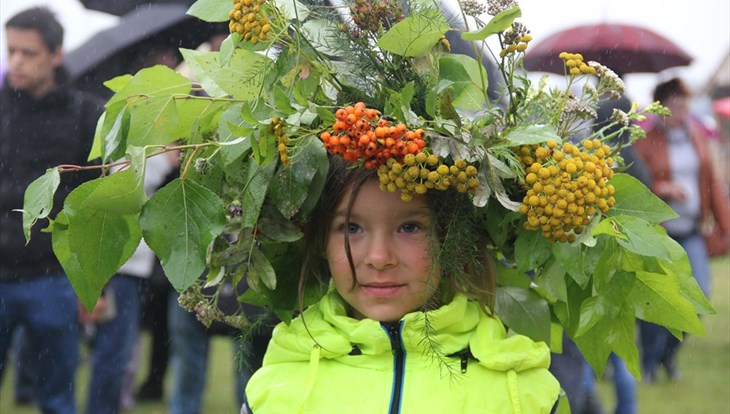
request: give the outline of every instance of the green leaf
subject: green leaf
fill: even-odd
[[[237,45],[241,42],[241,35],[237,32],[231,32],[221,44],[219,52],[219,62],[222,67],[228,65]]]
[[[327,125],[328,124],[332,124],[336,122],[336,118],[333,112],[328,108],[321,106],[316,106],[316,112],[323,124]]]
[[[673,274],[679,282],[681,294],[692,303],[697,313],[702,314],[713,314],[715,311],[702,291],[693,275],[691,266],[686,252],[682,246],[667,235],[663,235],[667,238],[667,244],[670,254],[670,260],[659,260],[659,266],[664,270],[661,273]]]
[[[96,159],[101,157],[102,151],[101,149],[103,137],[101,132],[106,116],[106,112],[103,112],[96,124],[92,146],[87,157],[87,161],[89,162]]]
[[[145,158],[144,148],[130,147],[129,156],[131,163],[130,167],[126,169],[107,176],[89,181],[81,185],[77,189],[83,189],[83,197],[69,195],[64,206],[67,214],[71,215],[86,209],[91,209],[114,213],[122,215],[139,213],[147,198],[144,188]]]
[[[82,304],[88,310],[92,310],[105,284],[128,259],[135,251],[141,238],[141,233],[137,220],[137,214],[123,215],[92,209],[83,209],[72,213],[64,209],[57,218],[57,225],[53,226],[52,237],[53,249]],[[90,187],[79,187],[68,196],[65,204],[70,206],[83,201]]]
[[[557,300],[567,302],[567,290],[565,277],[566,271],[561,261],[556,260],[549,263],[544,270],[536,275],[535,282]]]
[[[273,88],[273,93],[274,103],[277,109],[283,113],[286,116],[292,115],[292,114],[297,112],[295,108],[290,103],[291,100],[286,91],[281,87],[283,86],[276,84]]]
[[[23,230],[25,235],[26,243],[30,241],[31,235],[31,229],[38,220],[47,218],[53,207],[54,195],[60,183],[60,173],[58,168],[48,168],[43,176],[34,180],[26,189],[24,195],[24,203],[22,213]]]
[[[615,316],[600,318],[589,330],[573,339],[598,376],[602,376],[609,354],[614,352],[622,358],[631,372],[639,379],[640,373],[638,361],[638,352],[635,342],[635,328],[636,322],[633,308],[627,300],[622,307],[614,311]],[[585,309],[589,314],[592,310]],[[593,302],[594,306],[601,307]]]
[[[536,341],[543,341],[550,344],[550,313],[548,305],[546,301],[534,292],[529,289],[525,289],[516,287],[504,287],[497,290],[496,301],[496,312],[507,326],[517,332],[528,336]]]
[[[525,230],[519,232],[515,244],[515,259],[518,270],[524,272],[537,269],[543,265],[551,255],[549,242],[544,238],[540,232],[536,231],[529,231]]]
[[[693,305],[681,295],[678,280],[673,274],[660,274],[645,272],[637,272],[635,288],[631,291],[630,298],[636,304],[637,316],[644,320],[698,335],[704,335],[704,327],[695,312]]]
[[[646,256],[653,256],[665,259],[669,259],[669,252],[666,245],[667,241],[663,238],[661,233],[654,226],[639,218],[630,216],[617,216],[609,218],[603,221],[612,220],[612,227],[618,230],[617,240],[619,244],[628,250],[635,253]],[[594,235],[598,228],[594,229]]]
[[[285,218],[289,219],[295,215],[304,201],[306,200],[310,192],[310,187],[313,179],[318,170],[321,152],[316,144],[317,139],[311,139],[315,144],[309,144],[302,148],[292,160],[291,164],[287,167],[282,167],[278,169],[269,189],[269,193],[272,201],[277,208]]]
[[[160,96],[151,98],[134,107],[131,114],[127,144],[141,147],[152,145],[164,145],[175,141],[181,137],[180,126],[180,118],[178,117],[175,99],[169,96]]]
[[[306,20],[310,13],[309,9],[297,0],[275,0],[276,7],[281,11],[283,17],[288,20],[298,20],[302,22]]]
[[[184,180],[177,178],[158,191],[144,206],[140,219],[145,240],[150,247],[159,257],[165,273],[175,289],[181,292],[195,282],[205,269],[207,248],[222,231],[225,224],[225,206],[216,194],[189,179]]]
[[[338,30],[335,23],[327,19],[314,19],[306,21],[302,26],[301,31],[306,37],[317,51],[326,55],[335,56],[341,56],[345,55],[345,51],[338,47]]]
[[[585,264],[585,255],[583,252],[581,245],[565,243],[554,243],[552,246],[552,252],[554,256],[560,263],[562,267],[581,287],[585,287],[589,281],[589,277],[586,273]]]
[[[221,113],[218,129],[219,142],[231,142],[243,136],[246,137],[252,135],[253,129],[247,129],[245,134],[239,134],[240,131],[249,125],[242,117],[242,104],[238,103],[230,106]],[[239,159],[247,151],[251,148],[250,140],[247,139],[240,144],[221,148],[221,156],[225,164],[230,164]]]
[[[276,167],[276,163],[270,163],[265,166],[258,165],[252,158],[247,162],[246,181],[245,188],[240,198],[243,211],[242,212],[241,220],[243,228],[254,228],[257,221]]]
[[[213,70],[220,70],[222,65],[219,59],[228,59],[229,65],[235,49],[231,50],[230,53],[226,51],[226,57],[220,58],[224,51],[216,52],[207,52],[181,48],[180,50],[186,63],[194,76],[209,96],[216,97],[224,97],[229,94],[219,86],[214,80],[211,74]],[[217,67],[213,68],[214,64]]]
[[[494,16],[484,27],[477,31],[468,32],[462,33],[462,39],[469,41],[482,41],[491,35],[502,32],[509,28],[516,18],[521,17],[521,10],[516,6],[503,11]]]
[[[251,253],[248,270],[248,278],[254,278],[263,282],[268,289],[275,290],[277,283],[276,275],[273,267],[268,260],[258,249],[254,248]]]
[[[229,2],[217,0],[198,0],[192,4],[186,14],[197,17],[202,20],[209,22],[223,22],[229,20],[229,12],[232,8],[232,4]]]
[[[184,95],[188,95],[191,90],[191,83],[188,79],[166,66],[162,65],[157,65],[153,67],[142,69],[120,90],[107,102],[106,107],[108,108],[116,102],[134,97],[144,97],[149,98],[161,96]]]
[[[313,157],[317,160],[316,168],[316,172],[310,183],[307,197],[301,205],[298,214],[302,219],[307,219],[319,200],[322,191],[324,187],[329,168],[329,161],[327,153],[322,142],[314,136],[309,141],[306,147],[301,150],[308,154],[307,157]]]
[[[179,123],[175,129],[178,136],[185,139],[188,144],[202,143],[203,140],[208,139],[217,131],[219,125],[219,121],[222,111],[232,105],[228,102],[216,101],[205,99],[176,99],[176,110]],[[198,139],[193,138],[196,134],[200,134]]]
[[[621,309],[625,306],[629,309],[633,309],[633,305],[627,301],[628,295],[634,286],[635,278],[633,273],[622,271],[611,272],[611,278],[605,281],[605,285],[600,289],[596,288],[597,296],[592,297],[583,302],[581,309],[581,313],[579,325],[575,335],[579,336],[589,329],[601,318],[607,317],[610,318],[617,317]]]
[[[203,52],[185,49],[181,49],[184,58],[190,65],[191,69],[203,86],[211,95],[216,96],[230,95],[239,100],[249,100],[256,99],[262,91],[261,89],[266,73],[271,62],[269,58],[256,52],[242,49],[236,49],[231,57],[229,65],[222,67],[219,62],[219,52]]]
[[[120,158],[124,154],[129,127],[130,115],[126,101],[120,100],[107,108],[101,130],[101,151],[102,161],[106,162]]]
[[[509,286],[518,287],[526,289],[530,287],[532,282],[529,276],[525,273],[518,270],[514,267],[510,267],[499,261],[494,264],[495,265],[497,277],[497,282],[498,286]]]
[[[433,47],[449,29],[449,24],[437,10],[429,9],[428,14],[417,14],[406,17],[401,21],[397,23],[379,39],[377,45],[382,49],[397,55],[408,57],[414,57],[423,56],[429,53]]]
[[[103,83],[107,88],[114,92],[118,92],[126,86],[132,78],[132,75],[128,74],[117,76],[111,79],[104,82]]]
[[[461,109],[479,110],[485,104],[485,95],[483,86],[487,85],[486,73],[486,69],[480,72],[481,63],[467,55],[453,54],[449,54],[439,58],[439,79],[452,81],[454,93],[454,106]]]
[[[299,240],[303,237],[302,231],[291,221],[283,216],[276,207],[265,203],[261,210],[257,225],[258,230],[262,236],[273,241],[292,242]]]
[[[511,130],[504,136],[505,142],[495,144],[495,145],[490,148],[498,148],[513,147],[523,145],[531,145],[543,143],[550,139],[552,139],[561,144],[562,140],[557,134],[555,128],[549,125],[532,124],[528,124],[525,126],[519,126]]]
[[[615,174],[608,183],[614,186],[616,203],[607,213],[608,216],[613,216],[626,215],[638,217],[652,224],[657,224],[678,217],[676,213],[667,205],[642,184],[639,180],[627,174]]]

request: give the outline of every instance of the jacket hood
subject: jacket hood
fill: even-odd
[[[524,336],[507,336],[504,326],[497,318],[484,315],[478,304],[470,301],[465,296],[456,296],[452,302],[435,310],[426,312],[418,311],[405,315],[402,320],[402,338],[405,349],[409,352],[433,352],[428,344],[437,344],[439,353],[449,355],[469,350],[480,364],[494,371],[520,371],[533,368],[548,368],[550,357],[548,347],[543,343],[536,343]],[[331,290],[318,304],[311,307],[288,325],[279,324],[275,330],[263,365],[290,362],[311,361],[313,347],[318,349],[319,358],[336,359],[350,354],[356,348],[364,355],[391,354],[391,342],[381,323],[369,319],[357,320],[348,316],[345,303],[335,290]]]

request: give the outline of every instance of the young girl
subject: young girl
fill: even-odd
[[[310,252],[304,262],[303,274],[332,279],[331,289],[324,297],[288,325],[280,324],[275,330],[262,366],[249,381],[243,413],[500,413],[549,414],[558,397],[559,385],[548,371],[549,351],[546,345],[518,335],[508,337],[501,322],[492,315],[488,305],[493,302],[495,278],[484,241],[477,230],[470,200],[465,196],[447,191],[415,196],[408,202],[402,201],[399,194],[382,191],[374,171],[349,167],[340,157],[331,157],[327,183],[307,232]]]

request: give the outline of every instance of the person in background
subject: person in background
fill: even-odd
[[[13,210],[22,208],[25,188],[48,168],[67,163],[86,164],[97,121],[103,110],[103,102],[70,87],[67,83],[68,76],[63,69],[63,28],[51,11],[43,7],[35,7],[21,12],[9,19],[5,25],[8,54],[7,72],[0,98],[0,379],[4,373],[8,351],[15,329],[22,325],[25,330],[25,344],[37,362],[36,400],[42,413],[72,414],[76,412],[75,395],[75,379],[80,336],[76,296],[52,250],[50,234],[40,232],[41,225],[34,226],[30,241],[26,246],[21,214]],[[72,173],[63,175],[54,199],[54,213],[60,209],[62,200],[76,187],[89,178],[89,174]]]
[[[714,173],[706,139],[702,132],[690,120],[688,107],[690,92],[682,80],[675,78],[656,86],[653,98],[671,110],[671,116],[657,120],[647,133],[647,137],[635,143],[636,152],[649,168],[652,178],[651,190],[662,199],[678,214],[678,218],[662,223],[669,235],[686,250],[695,279],[706,296],[710,296],[711,284],[708,254],[703,234],[712,225],[719,226],[725,238],[730,237],[730,214],[728,196]],[[676,354],[681,341],[664,328],[657,325],[641,321],[642,366],[646,382],[654,382],[657,369],[662,364],[665,368],[671,381],[680,377],[676,365]]]

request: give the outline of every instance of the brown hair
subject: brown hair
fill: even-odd
[[[430,252],[434,258],[434,264],[442,270],[442,276],[440,289],[442,301],[450,300],[454,293],[459,293],[479,302],[488,314],[494,303],[494,293],[496,289],[496,279],[493,260],[487,249],[488,240],[474,213],[475,208],[468,196],[450,190],[429,192],[429,206],[433,216],[435,240],[434,247]],[[321,283],[327,283],[331,277],[325,254],[329,232],[336,208],[351,189],[346,216],[347,221],[355,200],[361,187],[370,180],[377,180],[376,171],[362,168],[353,168],[339,156],[330,156],[329,169],[325,185],[311,219],[305,227],[305,237],[307,245],[300,272],[299,293],[301,307],[304,287],[308,277],[313,276]],[[345,248],[352,272],[354,286],[356,274],[347,238]],[[459,234],[454,236],[452,230]]]
[[[653,99],[663,104],[668,100],[674,97],[687,97],[691,95],[690,90],[682,80],[678,78],[674,78],[659,84],[655,88],[653,94]]]

